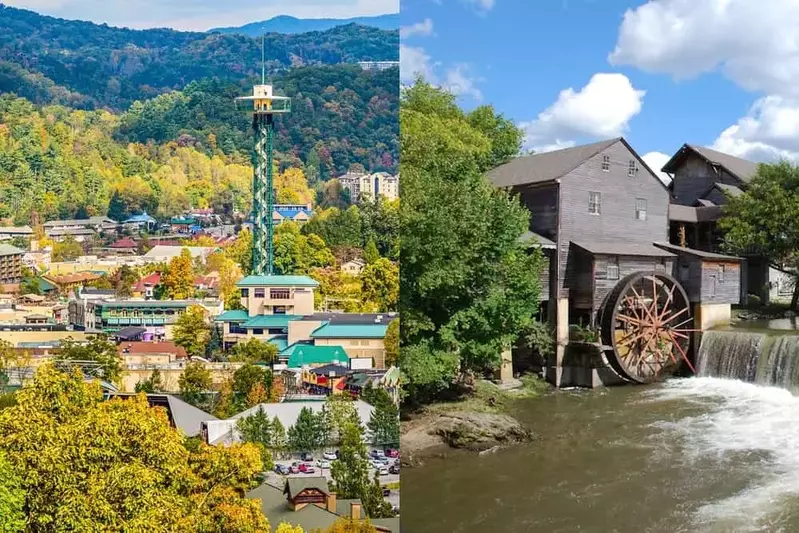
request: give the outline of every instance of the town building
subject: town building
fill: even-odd
[[[41,276],[41,279],[54,286],[57,292],[63,295],[67,295],[82,288],[89,283],[97,280],[101,278],[103,274],[88,272],[79,272],[74,274],[60,275],[56,275],[46,274]]]
[[[169,246],[158,244],[151,249],[143,256],[145,261],[153,263],[167,263],[176,257],[180,256],[184,248],[190,252],[192,259],[199,259],[204,263],[210,254],[214,252],[217,248],[213,247],[185,246]]]
[[[248,498],[260,501],[262,513],[267,516],[271,524],[287,523],[301,527],[305,531],[326,531],[338,520],[345,519],[360,521],[367,519],[361,501],[339,499],[335,491],[331,490],[325,477],[288,477],[284,486],[280,487],[265,483],[247,493]],[[378,533],[400,533],[400,517],[385,519],[369,519],[370,523]]]
[[[291,221],[299,224],[303,224],[309,220],[313,213],[312,205],[306,204],[276,204],[274,207],[273,216],[273,220],[276,226],[277,225],[285,221]]]
[[[22,270],[23,266],[22,259],[25,251],[13,246],[5,244],[0,244],[0,285],[18,284],[22,279]]]
[[[109,248],[116,253],[120,253],[135,254],[138,248],[138,244],[130,237],[124,237],[119,239],[110,245]]]
[[[357,63],[363,70],[372,71],[380,71],[389,69],[394,68],[399,68],[399,61],[362,61]]]
[[[181,234],[190,234],[200,229],[197,219],[193,216],[183,216],[179,217],[175,217],[170,220],[170,225],[173,232]]]
[[[393,176],[385,172],[378,172],[371,174],[350,172],[338,178],[338,180],[343,188],[349,192],[352,203],[357,204],[364,198],[374,202],[379,197],[383,197],[388,200],[395,200],[399,195],[399,176]]]
[[[147,275],[138,280],[132,287],[132,296],[135,298],[143,298],[147,300],[154,298],[155,289],[160,283],[162,275],[160,272],[154,272]]]
[[[130,228],[134,228],[139,231],[149,232],[157,227],[157,220],[149,215],[145,212],[130,217],[123,221],[123,225]]]
[[[341,271],[350,275],[359,276],[362,272],[366,264],[363,260],[355,258],[349,261],[344,262],[341,266]]]
[[[191,305],[199,305],[212,315],[217,314],[221,306],[221,302],[208,302],[197,300],[114,300],[85,301],[74,299],[70,301],[70,323],[77,328],[92,331],[101,331],[108,334],[115,334],[123,328],[131,326],[143,327],[153,334],[153,338],[166,339],[172,339],[172,328],[178,319]]]
[[[73,237],[77,242],[82,242],[93,236],[98,234],[114,232],[118,226],[117,222],[107,217],[99,216],[84,219],[56,220],[45,222],[43,226],[46,236],[56,241],[61,241],[67,237]]]
[[[0,227],[0,241],[5,240],[9,240],[13,239],[17,237],[26,238],[31,238],[34,232],[30,226],[12,226],[10,227]]]

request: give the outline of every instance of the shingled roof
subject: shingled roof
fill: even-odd
[[[621,138],[615,138],[605,141],[548,152],[519,157],[491,170],[487,174],[488,179],[498,187],[509,187],[517,185],[548,182],[559,178],[573,170],[585,161],[621,140]]]
[[[675,173],[677,168],[687,154],[692,153],[696,154],[710,164],[719,166],[738,179],[743,182],[748,182],[756,173],[759,164],[705,147],[687,144],[684,144],[680,149],[663,167],[662,171],[666,173]]]

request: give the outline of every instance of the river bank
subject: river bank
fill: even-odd
[[[550,386],[535,376],[524,376],[511,386],[500,386],[485,380],[477,381],[473,388],[456,401],[442,402],[429,405],[406,415],[402,423],[401,446],[404,466],[418,466],[431,457],[443,457],[454,450],[466,450],[482,454],[489,453],[508,446],[532,441],[536,438],[533,428],[528,428],[510,414],[512,405],[518,400],[535,398],[550,391]]]

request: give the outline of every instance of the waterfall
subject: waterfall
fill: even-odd
[[[701,343],[697,356],[697,372],[699,376],[730,378],[752,383],[794,390],[799,390],[799,335],[778,335],[772,336],[762,333],[752,333],[737,331],[708,331],[703,334]]]

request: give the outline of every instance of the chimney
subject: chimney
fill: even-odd
[[[361,510],[361,504],[359,503],[351,503],[351,519],[354,520],[360,520]]]
[[[332,491],[331,491],[328,496],[327,501],[327,510],[332,513],[336,514],[336,507],[337,497],[336,492]]]

